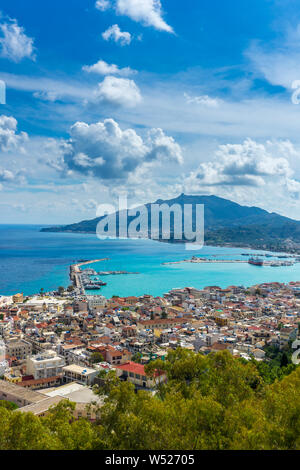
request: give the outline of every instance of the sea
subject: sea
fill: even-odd
[[[286,267],[263,267],[253,266],[246,263],[221,263],[201,264],[183,263],[166,265],[162,263],[185,260],[195,256],[217,259],[247,259],[242,253],[260,254],[265,252],[243,248],[205,247],[196,251],[186,250],[185,245],[163,243],[151,240],[115,239],[100,240],[94,234],[48,233],[40,232],[41,226],[23,225],[0,225],[0,295],[11,295],[17,293],[32,295],[39,292],[42,287],[46,292],[54,290],[61,286],[66,287],[70,284],[69,275],[69,266],[82,259],[87,260],[109,258],[109,260],[91,265],[96,271],[121,271],[136,272],[139,274],[110,275],[102,278],[108,284],[99,291],[89,291],[90,295],[103,295],[108,298],[114,296],[139,296],[145,294],[160,296],[174,288],[193,287],[201,289],[207,286],[217,285],[223,288],[232,285],[249,286],[265,282],[281,282],[300,281],[300,263]]]

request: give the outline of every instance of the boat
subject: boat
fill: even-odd
[[[95,284],[88,284],[84,286],[84,289],[87,290],[100,290],[100,286],[99,286]]]
[[[264,261],[262,259],[258,258],[249,258],[248,263],[251,265],[259,266],[263,266],[264,265]]]

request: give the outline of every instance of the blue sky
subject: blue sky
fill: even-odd
[[[182,192],[197,194],[215,194],[248,205],[255,205],[299,219],[300,177],[300,142],[299,133],[300,105],[296,105],[300,76],[300,19],[299,0],[188,0],[184,3],[178,0],[43,0],[2,0],[0,8],[0,79],[6,83],[7,99],[0,107],[0,202],[2,223],[58,223],[71,222],[95,216],[97,204],[114,200],[120,192],[127,192],[132,203],[142,203],[161,197],[171,197]]]

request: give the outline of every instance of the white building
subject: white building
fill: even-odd
[[[92,368],[84,367],[74,364],[71,365],[63,367],[63,371],[64,375],[63,379],[65,383],[71,382],[75,382],[80,383],[84,385],[91,385],[99,372],[98,370]]]
[[[27,375],[33,375],[35,380],[45,378],[56,377],[62,375],[65,363],[63,358],[57,355],[55,351],[48,350],[41,354],[27,358],[26,367]]]
[[[104,307],[106,304],[106,299],[104,296],[98,295],[96,296],[87,296],[89,309],[91,310],[96,309],[100,307]]]

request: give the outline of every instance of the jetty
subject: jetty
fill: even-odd
[[[70,279],[72,282],[75,288],[78,289],[81,295],[85,295],[85,288],[91,289],[92,283],[88,283],[83,279],[83,275],[86,276],[81,270],[81,267],[84,266],[96,263],[105,261],[109,261],[109,258],[101,258],[103,259],[88,260],[77,263],[70,266]],[[95,284],[95,289],[100,289],[100,286]],[[106,283],[102,283],[103,286]]]

